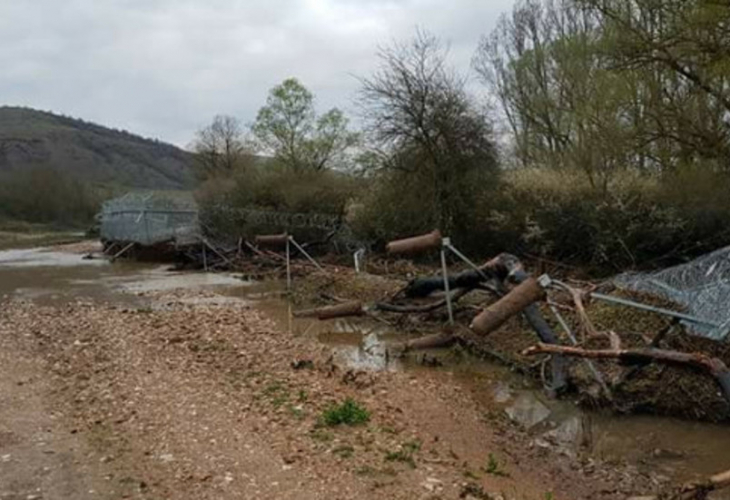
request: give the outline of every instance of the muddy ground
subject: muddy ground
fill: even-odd
[[[480,384],[464,384],[452,374],[434,371],[367,370],[348,367],[316,334],[288,327],[250,299],[233,300],[229,292],[193,287],[183,280],[179,286],[124,288],[128,299],[43,301],[13,294],[0,299],[0,500],[125,498],[218,499],[356,498],[413,499],[501,498],[510,499],[615,499],[657,491],[674,479],[654,467],[617,459],[607,461],[559,445],[558,435],[543,434],[539,439],[509,418],[495,398],[486,397]],[[326,409],[350,397],[369,411],[370,421],[356,426],[326,426],[321,419]],[[647,454],[672,452],[653,447]]]

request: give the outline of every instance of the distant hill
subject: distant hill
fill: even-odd
[[[36,167],[49,167],[91,182],[112,186],[155,189],[182,189],[192,187],[194,183],[192,155],[172,145],[140,137],[124,131],[115,130],[81,120],[26,108],[12,107],[0,107],[0,173]]]

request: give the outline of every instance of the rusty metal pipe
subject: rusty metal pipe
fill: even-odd
[[[399,240],[393,241],[387,244],[386,249],[387,253],[392,254],[408,254],[417,253],[432,249],[439,248],[442,244],[442,235],[439,230],[435,230],[428,234]]]

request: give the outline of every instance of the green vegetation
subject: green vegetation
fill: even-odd
[[[190,154],[172,145],[134,135],[125,131],[115,130],[81,120],[26,108],[12,107],[0,107],[0,174],[23,172],[36,169],[56,171],[64,175],[93,185],[114,186],[125,188],[174,189],[192,188],[193,184],[192,166],[194,158]]]
[[[39,223],[86,224],[105,194],[98,185],[178,187],[191,185],[191,164],[196,160],[203,223],[215,239],[233,241],[259,233],[300,230],[248,220],[246,209],[303,214],[324,214],[348,223],[350,239],[378,251],[387,240],[439,229],[476,260],[504,251],[568,263],[606,274],[632,268],[667,266],[730,243],[726,220],[730,220],[730,44],[724,21],[730,17],[730,4],[697,0],[661,0],[627,3],[621,0],[521,0],[477,46],[473,67],[497,106],[487,106],[471,94],[464,77],[449,66],[448,52],[437,38],[425,32],[379,50],[380,65],[372,75],[363,75],[357,103],[363,130],[353,133],[342,110],[317,111],[313,93],[293,77],[273,87],[250,128],[234,117],[219,116],[197,134],[191,156],[169,146],[75,120],[16,108],[0,108],[0,216]],[[301,241],[325,242],[330,230],[319,228],[295,234]]]
[[[0,219],[4,219],[45,225],[52,232],[74,228],[86,229],[91,226],[102,201],[130,188],[192,188],[192,156],[176,147],[67,117],[25,108],[0,107]]]
[[[510,475],[502,469],[496,457],[491,453],[490,453],[488,457],[488,461],[486,466],[482,469],[485,473],[497,476],[501,476],[506,477]]]
[[[321,421],[324,425],[332,427],[342,425],[346,425],[353,426],[367,423],[370,419],[370,412],[364,407],[352,399],[348,397],[341,405],[333,405],[322,412]]]

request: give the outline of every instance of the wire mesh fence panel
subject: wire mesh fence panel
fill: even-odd
[[[148,246],[166,242],[173,242],[177,244],[189,244],[200,239],[201,233],[198,209],[191,194],[183,192],[133,192],[104,204],[101,215],[101,236],[103,240],[110,241],[133,242]]]
[[[695,334],[718,340],[727,340],[730,326],[730,247],[725,247],[687,263],[651,273],[623,274],[614,279],[618,287],[653,294],[665,298],[682,306],[692,315],[722,325],[716,328],[693,324],[687,324],[688,328]]]

